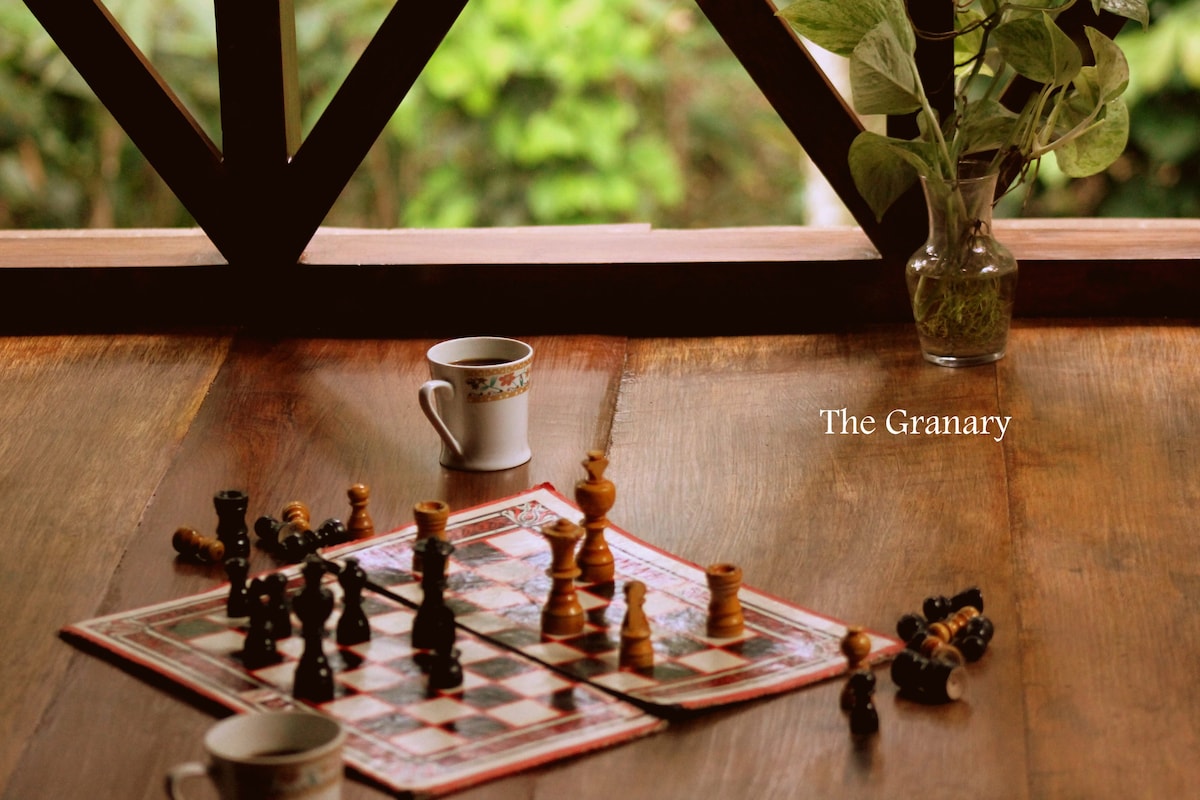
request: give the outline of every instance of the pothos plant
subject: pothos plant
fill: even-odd
[[[1055,21],[1075,0],[951,0],[955,10],[953,30],[919,31],[908,16],[904,0],[797,0],[778,12],[798,33],[828,51],[848,57],[852,104],[863,115],[917,115],[919,137],[909,140],[863,131],[851,144],[848,165],[857,188],[878,218],[920,177],[954,183],[962,162],[985,161],[984,171],[1005,175],[1004,190],[1030,179],[1042,157],[1053,152],[1061,171],[1070,177],[1084,177],[1104,170],[1120,156],[1127,142],[1130,117],[1121,96],[1129,82],[1128,64],[1118,44],[1094,27],[1084,28],[1093,64],[1085,67],[1082,49]],[[933,108],[915,61],[916,43],[919,38],[954,38],[954,108],[943,117]],[[1097,14],[1106,11],[1148,25],[1147,0],[1088,0]],[[1020,109],[1010,109],[1001,102],[1005,90],[1019,76],[1033,82],[1035,88]]]
[[[1129,135],[1129,115],[1122,96],[1130,80],[1127,62],[1118,44],[1093,26],[1084,28],[1091,65],[1085,66],[1084,50],[1056,22],[1077,0],[942,0],[953,8],[954,24],[946,30],[920,30],[913,24],[904,0],[797,0],[779,11],[800,35],[836,54],[848,57],[852,105],[863,115],[916,115],[918,136],[910,140],[864,130],[849,148],[849,168],[856,187],[878,218],[921,177],[930,211],[931,237],[907,264],[905,275],[925,358],[938,364],[958,366],[990,362],[1004,355],[1018,270],[1011,254],[990,235],[991,206],[997,184],[1002,193],[1034,176],[1041,158],[1053,152],[1061,171],[1071,178],[1087,176],[1105,169],[1123,153]],[[954,39],[953,106],[942,114],[932,104],[915,59],[920,39]],[[1096,15],[1104,10],[1148,25],[1147,0],[1089,0]],[[1017,80],[1026,81],[1023,105],[1010,109],[1005,92]]]

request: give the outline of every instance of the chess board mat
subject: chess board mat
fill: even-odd
[[[702,569],[610,525],[605,535],[616,562],[616,584],[577,587],[589,620],[582,635],[546,638],[540,632],[540,611],[549,590],[549,549],[539,531],[562,516],[580,522],[581,511],[547,484],[513,497],[452,514],[446,536],[456,546],[448,567],[446,601],[456,611],[464,682],[458,690],[429,692],[408,637],[422,591],[411,570],[416,524],[324,552],[332,561],[354,556],[372,581],[407,601],[405,605],[369,592],[364,600],[373,633],[370,642],[343,648],[332,641],[338,610],[329,621],[325,652],[336,679],[334,700],[314,705],[291,697],[295,666],[305,646],[299,634],[279,641],[280,663],[248,671],[238,659],[248,620],[225,615],[228,584],[204,593],[66,626],[62,636],[238,712],[297,708],[333,716],[347,728],[346,761],[353,770],[393,792],[428,796],[449,793],[487,780],[657,732],[673,712],[706,708],[785,691],[845,672],[846,662],[839,648],[846,625],[744,585],[739,593],[747,626],[743,636],[717,641],[703,636],[709,596]],[[647,584],[646,605],[656,657],[652,671],[618,670],[616,660],[624,598],[619,586],[633,577]],[[871,660],[886,658],[903,644],[873,632]],[[282,567],[292,596],[304,585],[299,567]],[[340,585],[329,575],[324,584],[340,599]]]

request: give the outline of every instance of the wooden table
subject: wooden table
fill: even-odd
[[[201,756],[200,737],[214,717],[180,698],[57,638],[61,625],[207,589],[222,580],[219,570],[177,563],[169,538],[174,528],[211,519],[213,491],[237,485],[250,492],[253,514],[299,497],[317,508],[340,508],[352,482],[369,482],[377,527],[405,525],[413,501],[437,496],[460,508],[547,482],[570,487],[586,449],[605,448],[619,492],[613,522],[691,561],[736,560],[753,585],[830,615],[885,630],[926,596],[979,584],[998,632],[990,650],[971,670],[967,697],[955,704],[927,708],[900,699],[882,669],[877,696],[882,732],[865,747],[855,747],[837,703],[839,681],[697,716],[654,736],[463,791],[462,798],[868,797],[1057,798],[1185,797],[1196,792],[1200,746],[1200,568],[1193,517],[1200,506],[1200,329],[1175,324],[1057,324],[1022,321],[1000,363],[967,370],[938,369],[919,360],[910,325],[866,328],[852,334],[685,339],[572,336],[530,338],[537,351],[531,410],[533,462],[509,472],[479,475],[445,471],[436,465],[437,441],[414,402],[430,340],[267,340],[223,334],[42,337],[0,339],[4,543],[0,604],[6,642],[0,669],[0,781],[4,798],[157,798],[168,766]],[[1005,437],[890,434],[881,423],[896,408],[913,415],[1012,416]],[[822,408],[879,420],[873,435],[828,434]],[[381,797],[380,791],[352,779],[347,798]]]

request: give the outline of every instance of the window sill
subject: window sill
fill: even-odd
[[[297,266],[233,271],[199,229],[0,231],[0,286],[13,301],[3,329],[8,333],[138,330],[230,325],[297,334],[431,336],[479,330],[501,330],[525,333],[616,333],[630,335],[681,335],[789,332],[836,329],[848,325],[906,320],[908,311],[900,265],[884,263],[859,228],[776,227],[668,230],[633,224],[489,229],[415,230],[320,229]],[[1200,220],[1144,219],[998,220],[997,233],[1022,264],[1017,314],[1026,317],[1194,317],[1200,283]]]

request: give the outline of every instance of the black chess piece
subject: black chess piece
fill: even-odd
[[[247,583],[249,564],[245,558],[235,557],[225,560],[224,567],[230,582],[230,591],[226,607],[227,616],[235,618],[248,616],[250,612],[249,597]]]
[[[323,643],[326,622],[333,611],[333,597],[331,592],[320,584],[325,569],[317,559],[309,558],[303,568],[305,585],[293,602],[293,606],[301,623],[304,649],[295,672],[293,694],[296,698],[318,703],[332,700],[334,693],[333,674],[324,652]]]
[[[253,670],[281,661],[276,646],[274,626],[271,617],[271,610],[264,600],[267,590],[265,582],[257,578],[251,581],[248,590],[248,603],[249,625],[240,656],[245,668]]]
[[[347,527],[340,519],[330,518],[321,523],[316,532],[319,547],[323,547],[347,543],[350,539]]]
[[[343,609],[337,625],[337,641],[339,645],[347,646],[369,641],[371,637],[369,622],[362,603],[362,595],[367,579],[367,574],[359,565],[358,560],[354,558],[346,558],[343,566],[338,575],[338,580],[343,590]]]
[[[848,709],[851,734],[859,736],[874,734],[878,731],[879,724],[878,713],[873,701],[873,696],[876,682],[874,674],[869,670],[859,670],[852,674],[847,682]]]
[[[255,521],[254,530],[261,546],[268,550],[273,552],[278,550],[280,532],[285,524],[280,520],[267,516],[261,516]]]
[[[287,577],[281,573],[276,572],[268,575],[263,579],[267,601],[267,606],[271,619],[276,640],[291,637],[293,630],[287,592]]]
[[[919,702],[931,704],[940,704],[960,699],[965,691],[965,669],[958,664],[926,656],[914,650],[906,649],[896,655],[891,665],[891,676],[901,695]]]
[[[217,538],[225,545],[225,557],[248,557],[250,553],[250,544],[245,516],[248,508],[248,494],[238,490],[221,490],[214,497],[214,506],[218,515]]]
[[[448,652],[435,652],[427,658],[428,672],[428,689],[433,690],[444,690],[456,688],[463,684],[463,674],[459,658],[461,653],[458,648],[452,647]]]
[[[412,645],[416,648],[449,654],[456,637],[454,613],[446,604],[444,597],[446,566],[447,559],[454,549],[453,545],[443,539],[429,538],[417,542],[414,548],[422,560],[423,568],[421,580],[423,597],[414,620],[411,633]]]
[[[278,554],[290,563],[298,563],[317,550],[317,541],[316,534],[305,525],[294,522],[285,524],[279,531],[280,540]]]

